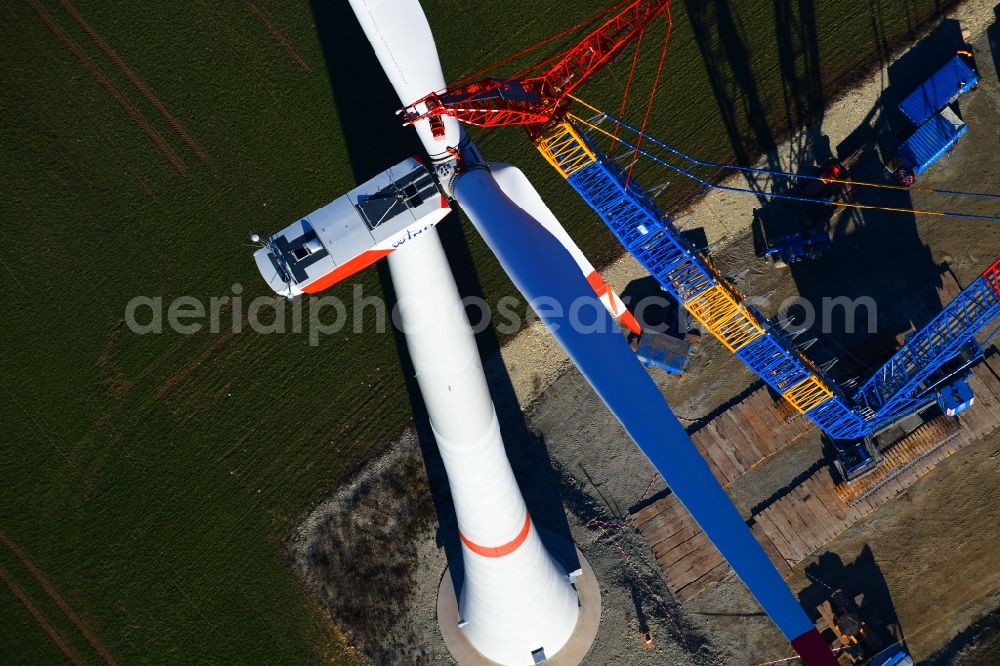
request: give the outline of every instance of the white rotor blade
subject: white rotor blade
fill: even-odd
[[[525,174],[515,166],[503,163],[491,163],[490,168],[498,185],[504,193],[519,207],[533,217],[562,244],[574,260],[592,288],[611,315],[636,334],[642,333],[638,323],[617,294],[605,281],[544,202]]]
[[[400,100],[402,106],[407,106],[433,92],[443,91],[446,86],[435,42],[425,15],[417,0],[348,0],[377,57]],[[428,120],[422,120],[414,124],[420,139],[432,160],[447,155],[446,147],[458,146],[463,133],[458,122],[454,118],[442,116],[445,132],[444,139],[434,140]],[[344,66],[351,66],[348,60]]]

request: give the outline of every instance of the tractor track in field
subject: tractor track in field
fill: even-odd
[[[264,26],[267,30],[281,46],[292,58],[303,72],[307,74],[313,70],[298,53],[279,29],[266,17],[261,10],[256,7],[250,0],[244,0],[244,4]]]
[[[81,665],[85,663],[65,639],[51,624],[41,611],[31,600],[23,590],[2,566],[0,566],[0,579],[7,585],[11,592],[32,616],[36,622],[71,663]]]
[[[161,115],[168,124],[190,149],[198,159],[204,162],[208,162],[208,156],[203,148],[171,113],[144,80],[136,74],[128,64],[93,28],[84,18],[69,0],[60,0],[60,4],[64,9],[100,49],[139,91],[143,96]]]
[[[37,0],[27,0],[29,5],[41,19],[46,26],[80,63],[84,69],[115,101],[141,129],[169,163],[182,175],[187,175],[188,168],[181,158],[172,150],[163,137],[122,94],[80,47],[56,22],[42,7]]]
[[[174,389],[185,382],[204,365],[206,361],[216,355],[220,350],[237,336],[236,332],[231,329],[222,334],[195,359],[181,367],[166,380],[158,389],[156,395],[156,400],[162,400],[172,393]],[[245,313],[241,321],[239,330],[244,330],[249,324],[249,313]]]
[[[4,531],[0,528],[0,540],[14,554],[47,594],[65,614],[68,618],[105,662],[112,666],[117,666],[117,662],[94,629],[76,614],[65,599],[44,574],[34,563],[23,549],[7,535]],[[9,586],[10,581],[5,580]]]

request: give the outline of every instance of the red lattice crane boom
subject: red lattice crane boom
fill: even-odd
[[[443,138],[443,127],[439,116],[450,116],[461,122],[482,127],[496,127],[510,125],[542,125],[558,117],[565,106],[567,97],[587,79],[611,61],[659,15],[667,15],[670,0],[634,0],[591,32],[578,44],[550,61],[551,65],[542,74],[526,78],[504,79],[488,78],[460,85],[442,92],[433,92],[403,109],[407,125],[428,118],[435,136]]]

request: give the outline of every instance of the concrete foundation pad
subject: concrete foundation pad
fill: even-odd
[[[594,642],[601,619],[601,590],[592,568],[580,550],[576,547],[576,553],[582,573],[574,582],[580,600],[580,610],[574,631],[569,640],[558,653],[548,657],[544,663],[556,666],[575,666],[581,662]],[[450,654],[462,666],[497,666],[495,662],[480,654],[458,626],[458,604],[450,569],[446,567],[439,586],[437,602],[437,615],[440,630]]]

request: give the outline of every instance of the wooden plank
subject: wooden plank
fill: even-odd
[[[684,563],[675,564],[674,570],[669,576],[673,587],[678,590],[691,583],[701,578],[725,561],[716,548],[709,542],[706,546],[691,554]],[[686,565],[686,569],[680,570]]]
[[[786,554],[786,559],[795,562],[801,561],[807,554],[807,546],[797,532],[783,509],[779,500],[767,508],[762,514],[766,514],[780,534],[789,545],[789,550]]]
[[[703,457],[707,455],[706,448],[709,444],[713,436],[709,433],[703,427],[691,435],[692,440],[702,453]]]
[[[805,501],[806,492],[800,485],[790,489],[788,496],[788,505],[796,514],[806,534],[810,539],[805,541],[813,546],[811,552],[825,544],[828,540],[828,534],[824,526],[819,524],[820,517],[813,511],[813,507]]]
[[[987,401],[987,396],[992,399],[992,394],[978,378],[974,373],[968,380],[969,385],[977,398],[971,407],[957,417],[969,426],[976,439],[995,429],[993,418],[990,408],[993,400]]]
[[[979,375],[981,379],[995,397],[1000,401],[1000,355],[989,355],[983,362],[979,363],[974,371]]]
[[[785,425],[776,413],[775,406],[768,389],[762,388],[751,396],[750,405],[761,418],[769,432],[774,433],[780,432]]]
[[[686,539],[690,537],[684,535],[702,530],[691,517],[685,514],[676,516],[668,522],[664,523],[648,534],[647,540],[654,549],[658,548],[662,544],[669,542],[675,542],[679,539]]]
[[[801,486],[808,495],[808,501],[822,507],[824,521],[823,525],[829,537],[834,539],[841,532],[845,523],[843,510],[843,503],[834,496],[833,500],[824,494],[822,486],[818,484],[814,475],[806,479]],[[814,511],[820,511],[815,506]]]
[[[783,398],[774,403],[774,411],[779,420],[788,427],[789,419],[799,412],[786,400]]]
[[[981,410],[976,409],[975,403],[971,408],[959,414],[957,418],[970,432],[973,440],[979,438],[986,432],[992,430],[984,419]]]
[[[757,514],[752,518],[753,524],[752,530],[756,530],[755,535],[758,531],[760,536],[767,539],[773,546],[776,550],[781,560],[787,564],[786,560],[791,559],[790,555],[793,549],[784,536],[772,520],[765,510],[764,512]]]
[[[724,560],[714,545],[707,541],[702,548],[696,551],[684,562],[676,564],[672,569],[665,572],[667,580],[675,590],[681,589],[686,585],[705,575]]]
[[[708,422],[703,429],[707,437],[711,437],[712,446],[706,446],[706,451],[716,464],[723,476],[718,480],[725,486],[735,478],[737,478],[738,474],[734,463],[725,453],[723,447],[719,445],[719,438],[717,434],[717,430],[712,422]]]
[[[716,420],[720,431],[726,438],[733,452],[743,469],[743,475],[759,460],[764,456],[746,439],[731,412],[727,411],[719,416]]]
[[[661,541],[651,548],[658,559],[673,560],[680,559],[691,548],[684,544],[689,544],[696,539],[707,538],[702,530],[695,524],[686,527],[669,538]]]
[[[674,494],[670,494],[665,497],[658,500],[641,511],[633,514],[633,520],[638,525],[656,525],[667,519],[674,517],[684,510],[682,505]]]
[[[807,480],[810,489],[827,507],[837,520],[836,527],[838,534],[854,522],[850,509],[836,496],[829,473],[821,476],[826,470],[822,470]]]
[[[812,534],[801,515],[798,512],[794,498],[787,496],[775,502],[775,506],[781,510],[794,534],[801,542],[802,546],[801,551],[803,559],[816,549],[819,545],[818,540]]]
[[[800,537],[805,546],[804,557],[808,555],[821,545],[821,539],[813,531],[798,499],[794,494],[789,494],[779,502],[791,527],[796,530],[796,535]]]
[[[743,422],[747,425],[753,436],[753,440],[755,445],[760,452],[766,456],[772,455],[777,452],[774,439],[772,432],[768,430],[760,416],[751,409],[745,401],[737,405],[737,414]]]
[[[648,545],[655,551],[668,549],[678,542],[690,538],[699,528],[695,525],[680,522],[663,525],[654,531],[642,534]]]
[[[835,492],[849,512],[848,517],[851,524],[861,519],[863,515],[863,509],[854,502],[857,492],[856,487],[844,482],[837,485]]]
[[[878,489],[869,496],[869,502],[873,507],[877,507],[905,492],[906,488],[900,481],[898,477],[893,477],[885,481]]]
[[[755,410],[761,410],[766,407],[765,401],[767,402],[771,402],[768,390],[766,386],[761,386],[753,391],[745,398],[743,402],[749,405]]]
[[[675,595],[680,602],[687,602],[712,585],[721,581],[728,576],[732,570],[726,561],[722,561],[712,569],[697,580],[692,582],[676,591]]]
[[[761,457],[754,463],[756,464],[776,453],[788,444],[784,441],[776,437],[772,431],[768,431],[759,415],[752,411],[748,405],[740,404],[738,410],[734,410],[733,417],[747,441],[751,443]]]
[[[785,579],[790,574],[791,568],[778,549],[759,523],[755,522],[751,530],[757,540],[781,576]]]
[[[735,411],[731,409],[725,413],[719,416],[719,425],[726,435],[737,457],[744,468],[745,475],[753,465],[760,461],[764,456],[757,447],[744,433]]]
[[[810,513],[813,517],[810,527],[819,538],[820,545],[824,545],[834,539],[838,534],[835,527],[837,520],[813,492],[809,491],[803,483],[793,490],[799,497],[802,504]]]
[[[697,526],[692,519],[685,515],[676,515],[659,521],[655,526],[641,531],[644,538],[651,547],[660,543],[689,528]]]
[[[984,381],[982,377],[976,377],[975,384],[970,382],[970,386],[976,393],[976,399],[969,411],[978,409],[983,415],[983,419],[987,426],[986,435],[1000,427],[1000,400],[994,396]],[[981,391],[976,391],[975,386],[979,386]],[[985,399],[980,397],[985,395]]]
[[[714,459],[710,448],[715,446],[714,438],[713,434],[706,431],[704,427],[692,436],[692,440],[705,460],[716,479],[722,484],[726,485],[726,475]]]
[[[875,507],[869,503],[867,499],[859,499],[854,502],[854,506],[856,506],[861,514],[858,520],[864,520],[868,514],[872,513],[875,509]]]
[[[648,539],[662,539],[681,528],[686,522],[682,513],[671,511],[656,516],[643,524],[640,530]]]
[[[660,563],[660,567],[666,573],[682,571],[686,571],[691,564],[691,558],[692,554],[699,552],[704,548],[706,543],[711,543],[708,539],[704,532],[699,532],[683,543],[663,554],[657,554],[656,561]]]
[[[975,401],[967,412],[978,411],[983,425],[981,436],[989,433],[996,429],[1000,412],[998,408],[998,400],[979,375],[974,372],[969,378],[968,382],[976,397]]]
[[[700,562],[702,557],[712,550],[717,550],[706,537],[704,538],[693,539],[683,546],[683,556],[673,558],[667,561],[658,559],[668,581],[678,588],[695,578],[692,578],[684,583],[675,583],[681,575],[688,572]]]
[[[722,475],[718,482],[725,486],[738,476],[737,470],[733,466],[733,462],[725,453],[726,445],[723,441],[718,429],[715,424],[715,419],[711,419],[700,431],[705,449],[705,455],[712,459]]]
[[[835,511],[836,506],[830,506],[818,493],[809,486],[804,484],[800,486],[803,493],[803,501],[812,511],[816,517],[818,526],[823,532],[824,544],[834,540],[841,532],[842,521]]]
[[[728,436],[722,429],[723,421],[720,415],[709,424],[709,429],[714,431],[720,450],[730,465],[730,469],[732,474],[731,481],[736,479],[743,475],[750,467],[743,464],[739,457],[735,448]]]
[[[905,493],[908,489],[909,485],[904,483],[900,475],[896,475],[886,485],[882,492],[876,495],[876,499],[880,499],[878,505],[880,506],[888,501],[897,497]]]
[[[679,519],[676,515],[664,513],[656,516],[636,527],[640,530],[646,540],[659,540],[666,537],[673,531],[679,529]]]
[[[665,506],[672,502],[677,503],[676,496],[670,494],[657,500],[637,511],[630,514],[630,518],[637,524],[643,523],[660,514]]]
[[[799,561],[799,550],[785,535],[785,531],[769,510],[766,509],[754,517],[755,522],[760,522],[763,532],[767,535],[779,552],[783,560],[787,562],[795,563]]]
[[[797,414],[791,421],[787,422],[789,427],[789,437],[787,437],[787,441],[792,441],[812,430],[816,426],[804,414]]]

